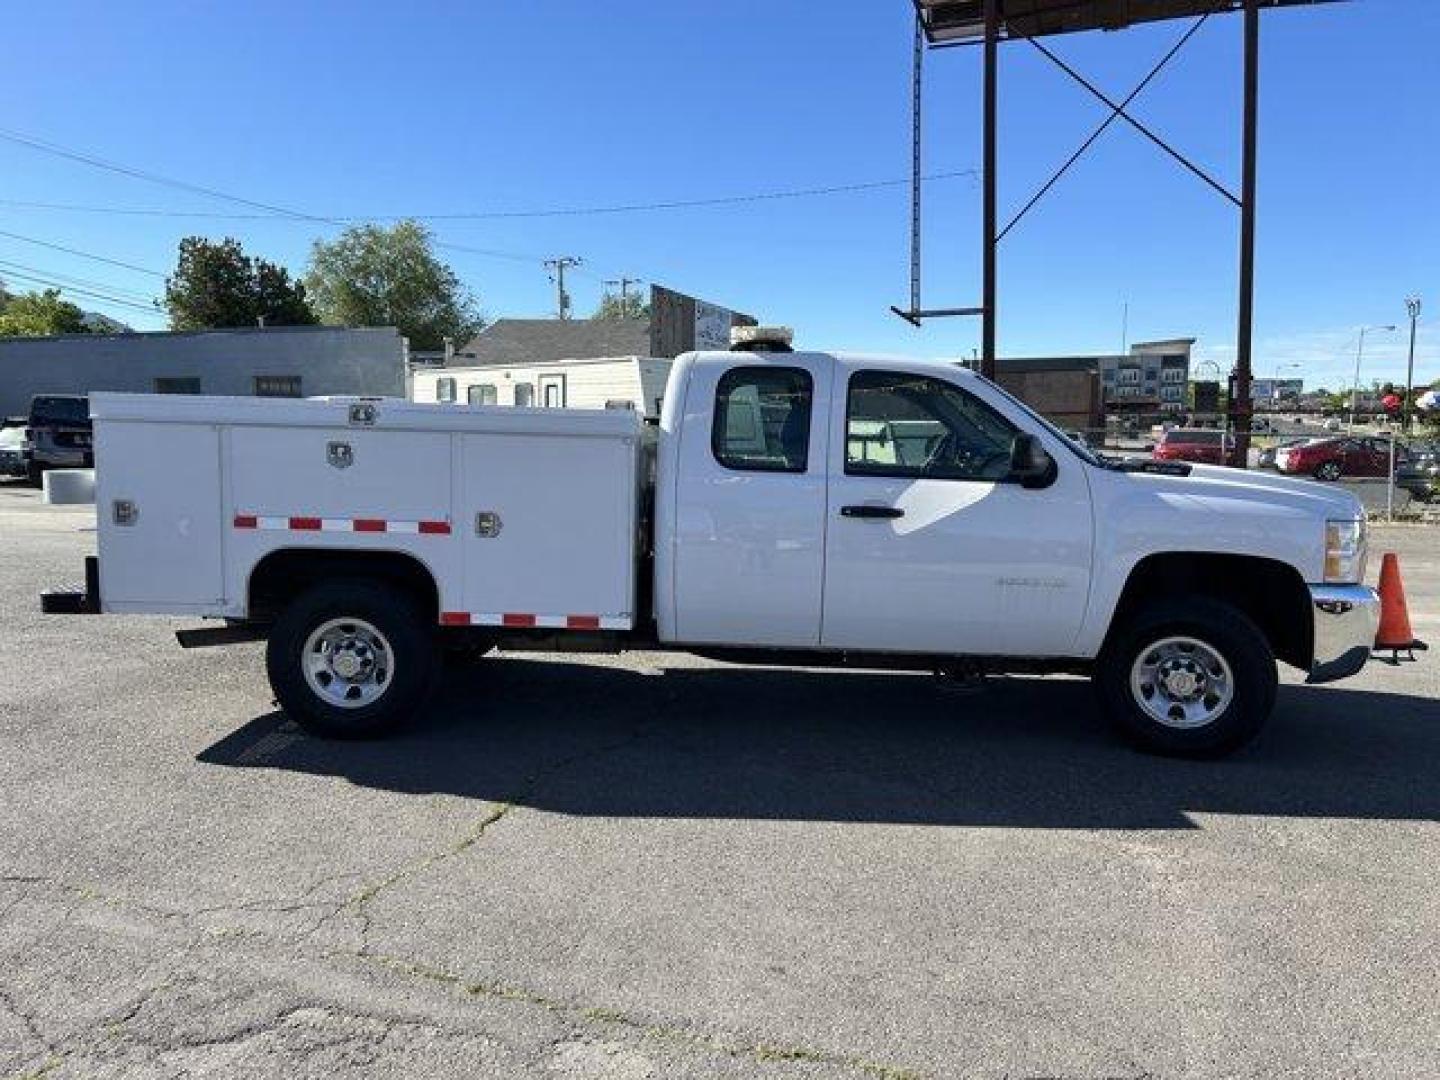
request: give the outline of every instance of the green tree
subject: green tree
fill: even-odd
[[[643,299],[642,294],[629,294],[623,297],[610,293],[605,293],[591,318],[605,320],[620,320],[630,318],[649,318],[651,314],[650,304]]]
[[[306,298],[304,285],[291,279],[287,270],[266,260],[246,255],[239,241],[228,237],[218,242],[199,237],[188,237],[180,241],[176,273],[167,279],[164,304],[173,330],[187,330],[260,326],[287,326],[316,324],[317,319]]]
[[[396,326],[415,349],[440,349],[446,338],[464,342],[484,325],[473,297],[450,268],[433,254],[431,235],[423,225],[407,220],[388,228],[370,223],[349,228],[333,241],[315,240],[309,269],[304,279],[322,321],[330,325]]]
[[[0,313],[0,336],[43,336],[90,332],[84,313],[78,306],[62,299],[59,289],[51,289],[7,297]]]

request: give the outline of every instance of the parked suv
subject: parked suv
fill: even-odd
[[[32,398],[23,447],[31,481],[38,484],[44,471],[50,468],[93,467],[92,427],[88,397],[75,395],[38,395]]]
[[[1221,465],[1227,464],[1233,447],[1233,439],[1228,433],[1210,429],[1172,429],[1163,433],[1152,452],[1154,460],[1188,462]]]
[[[1280,473],[1310,475],[1320,480],[1335,481],[1343,476],[1366,477],[1386,477],[1389,472],[1390,448],[1388,439],[1372,437],[1314,438],[1300,444],[1277,451],[1275,463]],[[1406,462],[1406,454],[1402,447],[1396,447],[1397,465]]]

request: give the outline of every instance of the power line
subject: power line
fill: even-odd
[[[7,279],[17,279],[24,282],[57,289],[63,293],[81,296],[92,302],[97,302],[139,311],[153,316],[159,313],[154,307],[108,295],[90,289],[64,284],[46,277],[10,271],[5,274]]]
[[[151,276],[162,278],[167,277],[164,273],[148,268],[47,241],[6,231],[0,230],[0,236],[103,263]]]
[[[42,268],[38,268],[21,263],[0,259],[0,268],[7,267],[14,271],[29,272],[35,274],[42,274],[79,287],[103,290],[117,296],[128,296],[137,302],[148,303],[154,298],[148,294],[103,282],[64,274]],[[0,269],[1,276],[5,270]]]
[[[137,169],[16,132],[0,129],[0,139],[56,156],[134,178],[266,211],[274,215],[318,221],[325,219],[268,203],[249,199],[170,177]]]
[[[703,208],[854,193],[909,185],[912,181],[907,178],[739,194],[704,198],[637,203],[545,208],[424,213],[325,216],[301,215],[302,220],[339,224],[409,220],[436,221],[492,220],[605,215]],[[31,200],[0,199],[0,205],[16,208],[119,215],[236,220],[273,220],[277,217],[295,217],[290,214],[264,213],[237,213],[59,203]],[[919,177],[924,182],[979,176],[977,169],[939,171]]]
[[[12,130],[0,129],[0,139],[43,153],[129,177],[261,211],[246,219],[281,218],[340,227],[366,221],[405,220],[440,221],[524,219],[637,213],[745,204],[876,190],[910,184],[912,179],[883,180],[705,198],[611,205],[521,210],[481,211],[423,215],[328,216],[304,212],[130,166]],[[435,239],[436,248],[533,265],[545,263],[544,256],[454,243]],[[928,181],[978,175],[974,169],[935,173],[923,178]],[[163,277],[155,271],[101,259],[137,271]],[[122,208],[89,208],[84,212],[131,212]],[[162,213],[177,216],[194,212],[166,211]],[[5,205],[20,206],[20,200],[5,200]],[[62,208],[65,204],[50,204],[50,208]],[[82,257],[99,258],[82,252]]]
[[[342,227],[354,220],[317,215],[253,199],[156,173],[138,169],[19,133],[0,128],[0,139],[44,153],[134,178],[266,212],[266,216]],[[437,241],[436,246],[456,251],[528,263],[539,263],[544,260],[538,256]]]

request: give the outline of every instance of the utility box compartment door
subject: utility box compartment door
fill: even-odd
[[[268,516],[313,516],[323,518],[387,518],[401,522],[449,518],[451,437],[448,433],[399,430],[368,430],[339,427],[265,426],[236,426],[230,430],[230,454],[234,513]]]
[[[203,613],[217,607],[223,597],[219,430],[210,425],[115,421],[96,423],[97,522],[103,610],[116,612]]]
[[[593,617],[603,629],[631,629],[634,617],[638,490],[638,441],[636,436],[506,433],[464,435],[458,484],[456,529],[464,535],[465,603],[472,620],[483,624],[552,626],[588,628]]]

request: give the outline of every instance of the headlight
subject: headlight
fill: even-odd
[[[1367,549],[1365,520],[1331,520],[1326,523],[1326,538],[1324,568],[1324,578],[1327,583],[1353,583],[1361,581],[1364,575]]]

